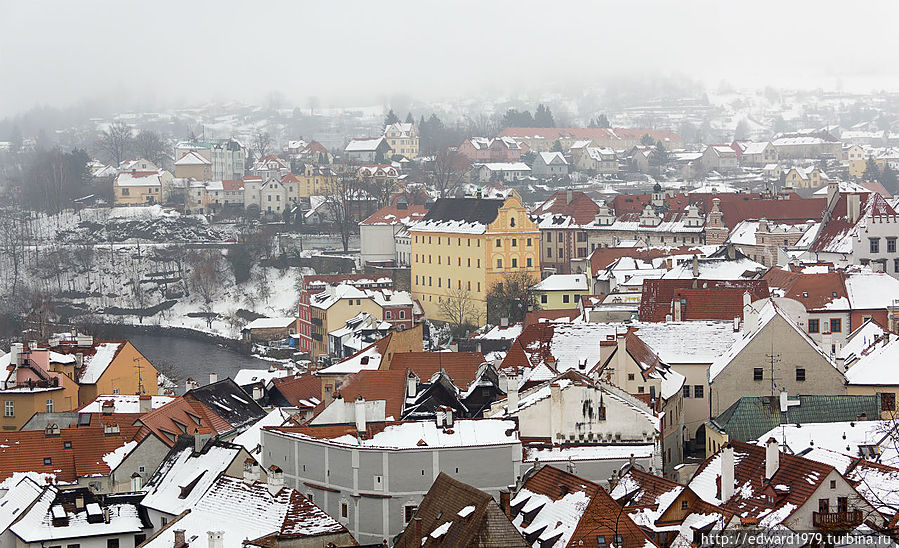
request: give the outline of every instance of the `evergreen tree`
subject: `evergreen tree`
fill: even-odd
[[[899,190],[899,180],[895,171],[886,163],[881,173],[880,183],[891,193],[894,194]]]
[[[641,139],[641,145],[646,146],[654,146],[655,144],[655,140],[648,134],[644,134]]]
[[[411,113],[412,112],[408,112],[405,121],[405,123],[410,123],[410,124],[414,123],[414,119]]]
[[[869,157],[866,163],[866,168],[864,174],[864,179],[868,181],[879,181],[881,176],[880,171],[874,159]]]
[[[596,127],[603,128],[610,128],[611,126],[610,122],[606,114],[602,113],[599,117],[596,123]]]
[[[563,148],[561,143],[558,139],[553,143],[552,150],[554,152],[563,152]]]
[[[539,104],[534,115],[534,127],[555,127],[555,123],[550,109],[543,104]]]
[[[400,122],[400,120],[391,108],[385,118],[384,125],[386,127],[392,124]]]

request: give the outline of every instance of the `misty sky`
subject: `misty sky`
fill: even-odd
[[[899,41],[895,33],[899,2],[696,1],[546,2],[530,1],[360,1],[242,2],[233,0],[128,2],[83,0],[60,2],[0,0],[0,117],[40,104],[66,106],[97,98],[122,99],[145,106],[184,106],[209,100],[262,102],[272,89],[283,94],[287,103],[306,107],[308,97],[316,96],[321,107],[378,104],[394,93],[436,99],[563,87],[575,93],[582,85],[600,85],[622,75],[634,78],[655,74],[680,74],[716,87],[723,79],[739,86],[841,87],[854,90],[889,89],[899,83],[899,69],[893,61]]]

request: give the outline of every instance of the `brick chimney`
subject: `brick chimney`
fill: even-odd
[[[504,514],[511,519],[511,494],[510,489],[506,488],[501,490],[500,491],[500,506]]]
[[[174,532],[174,548],[182,548],[186,546],[185,537],[185,529],[175,529]]]

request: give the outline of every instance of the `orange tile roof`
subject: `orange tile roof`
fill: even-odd
[[[771,296],[766,280],[736,280],[732,281],[679,279],[655,279],[644,280],[639,311],[640,321],[653,322],[664,322],[667,315],[673,315],[673,300],[683,300],[681,320],[731,320],[736,317],[742,317],[743,305],[743,293],[748,291],[753,301]]]
[[[353,375],[336,391],[344,401],[351,402],[360,397],[368,401],[385,401],[385,417],[392,417],[396,420],[401,418],[404,406],[407,374],[405,369],[393,369],[389,370],[363,370]]]
[[[395,354],[389,366],[390,370],[398,370],[402,371],[411,370],[425,383],[429,378],[442,369],[446,372],[458,388],[465,390],[476,378],[479,366],[486,361],[484,357],[480,352],[404,352]]]
[[[383,207],[372,214],[359,223],[363,225],[377,225],[400,224],[410,226],[421,219],[427,214],[428,210],[425,206],[419,205],[409,205],[405,208],[401,209],[394,204]]]
[[[296,377],[289,377],[277,378],[273,380],[273,384],[285,399],[293,406],[300,406],[301,401],[309,401],[311,397],[319,400],[321,397],[322,387],[321,378],[310,373]]]
[[[128,418],[110,417],[102,417],[101,423],[92,426],[71,428],[61,428],[59,435],[47,437],[44,430],[0,432],[0,480],[9,478],[16,472],[35,472],[55,475],[57,482],[74,482],[80,477],[96,475],[108,475],[110,470],[103,457],[132,440],[138,432],[139,428],[131,425]],[[119,425],[119,434],[113,435],[104,434],[104,425]],[[70,448],[66,448],[67,443],[71,444]],[[44,463],[49,458],[49,464]]]
[[[145,427],[137,436],[141,439],[152,432],[169,445],[173,446],[178,436],[184,433],[192,434],[196,432],[205,433],[211,433],[217,435],[227,433],[233,430],[233,426],[200,402],[181,396],[161,407],[143,415],[134,424]]]
[[[570,204],[567,199],[567,191],[560,191],[555,193],[531,212],[531,215],[541,215],[546,214],[567,216],[573,218],[576,223],[582,225],[587,224],[593,221],[597,212],[599,211],[599,207],[588,195],[583,192],[577,191],[572,191],[572,199]]]
[[[807,274],[789,271],[778,268],[772,268],[763,276],[763,280],[767,282],[771,287],[776,288],[783,292],[783,296],[796,300],[805,305],[806,310],[817,310],[825,307],[835,300],[843,298],[848,299],[845,283],[845,274],[841,271],[822,273]]]

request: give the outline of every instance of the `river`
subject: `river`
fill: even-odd
[[[178,383],[177,394],[183,393],[185,380],[189,377],[196,379],[201,385],[209,383],[209,373],[217,373],[220,380],[229,377],[233,378],[239,369],[268,369],[271,363],[221,346],[213,342],[173,335],[166,335],[139,333],[103,333],[101,329],[98,336],[129,340],[151,363],[158,366],[164,371],[171,370]]]

